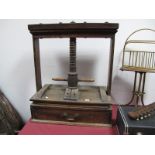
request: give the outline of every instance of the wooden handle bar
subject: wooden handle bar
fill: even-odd
[[[78,79],[79,82],[94,82],[96,80],[92,79]],[[52,78],[52,80],[57,81],[69,81],[67,79],[59,77],[55,78]]]
[[[78,79],[79,82],[94,82],[96,80],[92,79]]]
[[[67,79],[59,77],[55,78],[52,78],[52,80],[57,81],[69,81]]]

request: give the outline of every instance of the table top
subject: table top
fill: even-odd
[[[114,135],[118,134],[116,127],[104,127],[86,126],[81,126],[61,125],[55,124],[39,123],[33,122],[30,120],[29,120],[24,127],[19,133],[19,135]]]

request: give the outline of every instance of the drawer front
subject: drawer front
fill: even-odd
[[[55,121],[75,123],[89,123],[106,124],[111,124],[111,110],[98,110],[86,109],[72,108],[52,107],[48,107],[32,105],[31,106],[32,119],[39,120],[51,121]]]

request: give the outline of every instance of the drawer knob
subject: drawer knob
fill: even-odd
[[[68,121],[76,121],[76,120],[79,116],[79,114],[78,113],[74,114],[63,113],[63,118],[64,118]]]

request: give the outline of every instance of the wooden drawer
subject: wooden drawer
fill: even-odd
[[[33,121],[50,122],[58,123],[63,124],[68,124],[72,125],[76,124],[85,125],[99,125],[103,126],[111,124],[111,108],[107,107],[99,107],[81,106],[76,106],[52,105],[53,106],[37,104],[32,104],[31,107],[32,119]]]

